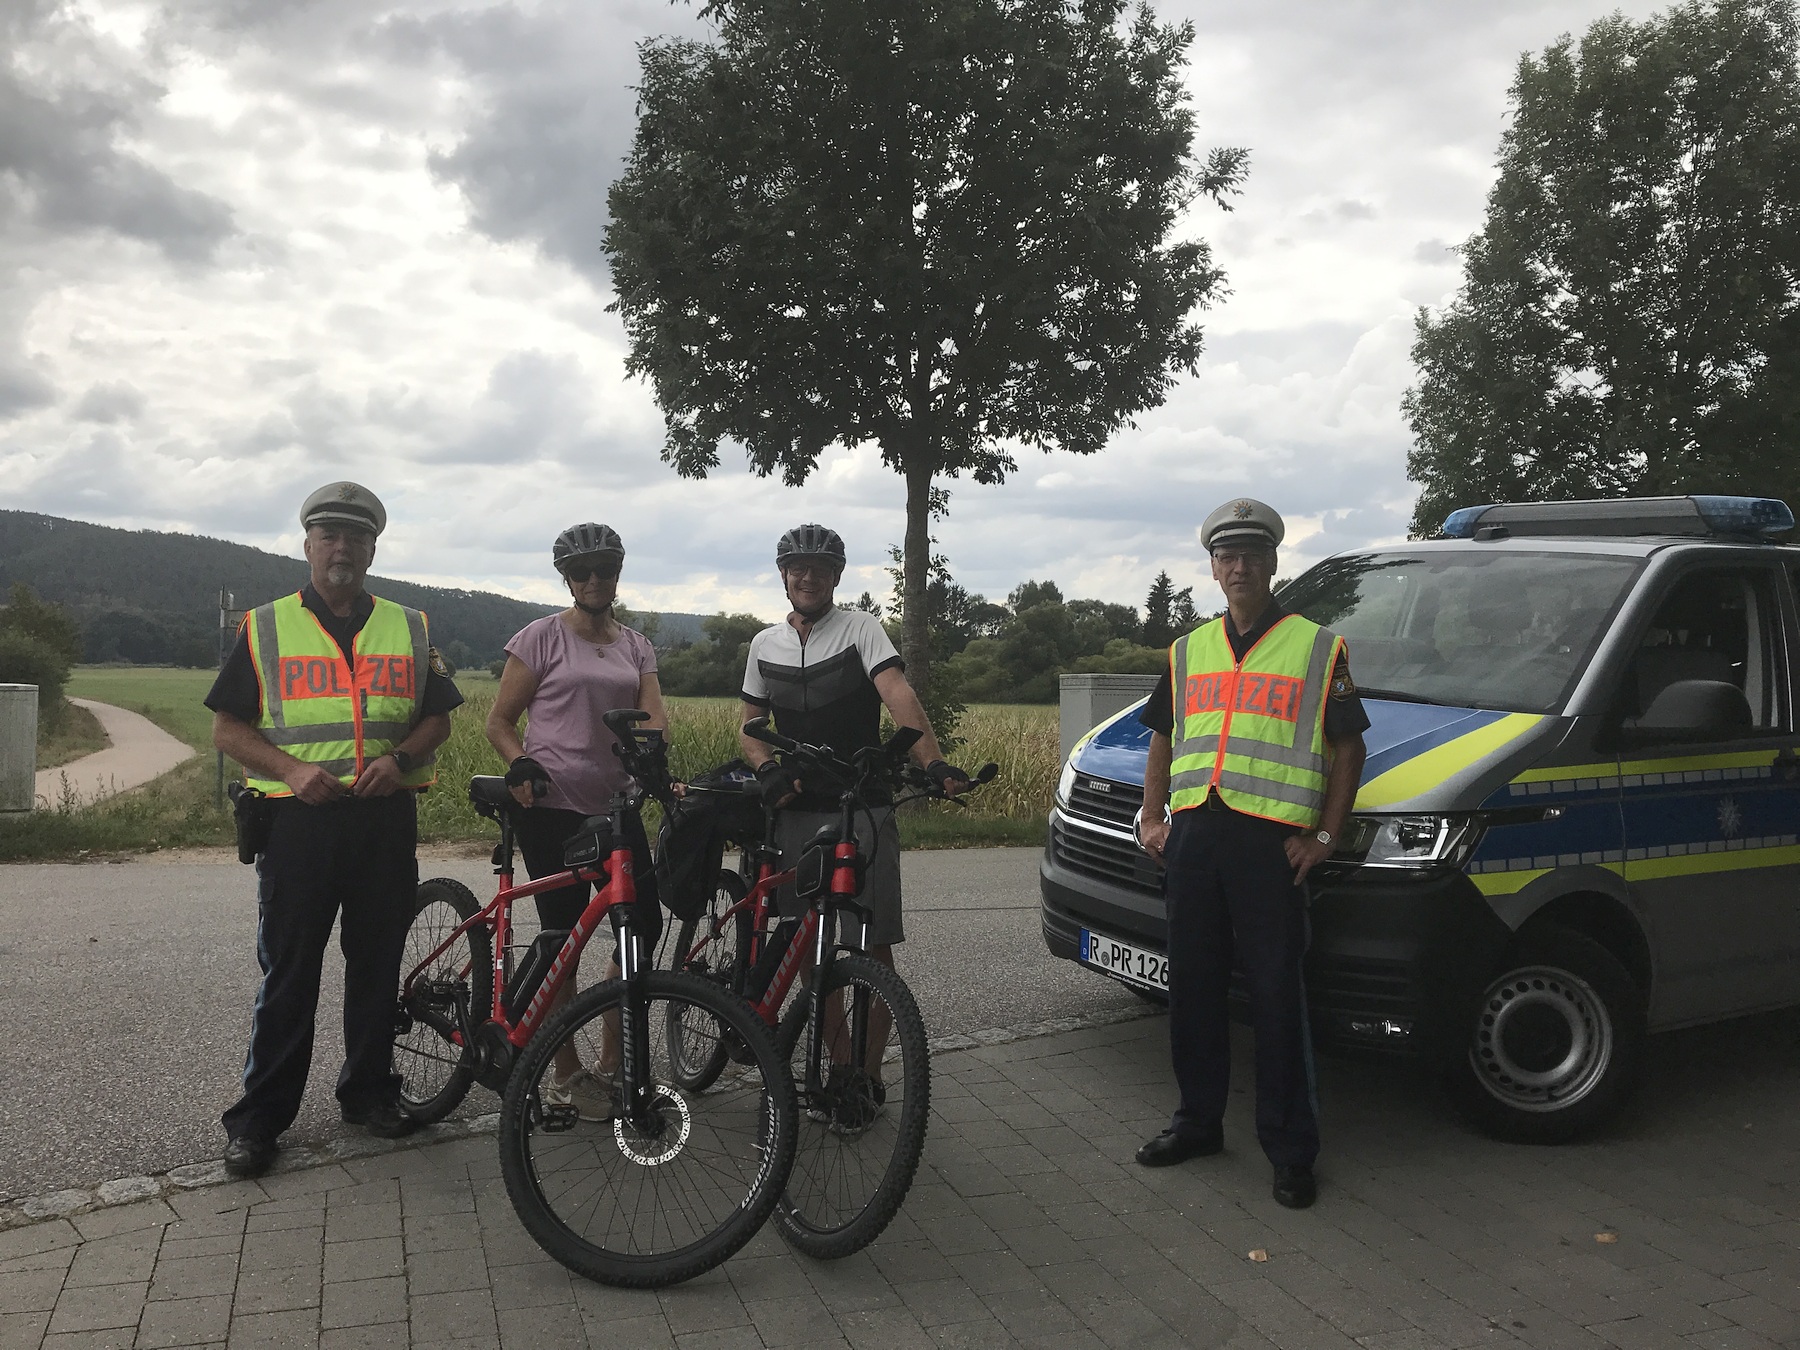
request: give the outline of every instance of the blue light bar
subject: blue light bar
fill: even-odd
[[[1714,532],[1747,535],[1775,535],[1787,533],[1795,527],[1795,517],[1787,504],[1778,499],[1707,495],[1696,495],[1692,499],[1702,518]]]
[[[1440,533],[1446,538],[1475,539],[1482,530],[1492,537],[1617,537],[1650,536],[1769,538],[1795,529],[1795,517],[1786,503],[1778,499],[1741,496],[1697,495],[1693,496],[1602,499],[1548,502],[1498,503],[1459,509],[1448,516]]]
[[[1489,508],[1488,504],[1457,509],[1447,517],[1441,529],[1441,535],[1450,538],[1472,538],[1481,517]]]

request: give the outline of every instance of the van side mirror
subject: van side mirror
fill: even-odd
[[[1753,729],[1753,717],[1746,697],[1738,687],[1726,681],[1693,679],[1674,681],[1657,694],[1642,716],[1623,725],[1622,736],[1628,741],[1642,742],[1654,739],[1725,739]]]

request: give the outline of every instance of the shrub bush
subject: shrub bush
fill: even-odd
[[[60,651],[35,636],[15,629],[0,627],[0,683],[35,684],[39,690],[38,706],[40,721],[54,721],[62,707],[64,690],[70,671],[70,663]]]

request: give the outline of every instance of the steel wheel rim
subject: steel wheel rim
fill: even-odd
[[[1611,1065],[1616,1042],[1611,1013],[1593,988],[1570,972],[1549,966],[1529,966],[1509,971],[1491,984],[1481,1000],[1469,1054],[1476,1079],[1490,1096],[1511,1109],[1542,1113],[1563,1111],[1592,1093]]]

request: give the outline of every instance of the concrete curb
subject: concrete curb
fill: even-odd
[[[126,1177],[103,1182],[92,1188],[68,1188],[0,1203],[0,1232],[231,1182],[221,1161],[213,1159],[174,1167],[163,1173]],[[283,1148],[271,1173],[276,1175],[496,1132],[501,1115],[497,1111],[463,1120],[444,1121],[396,1141],[353,1134],[313,1148]],[[1127,1022],[1156,1014],[1156,1009],[1146,1006],[934,1037],[927,1043],[933,1055],[993,1046]]]

